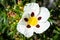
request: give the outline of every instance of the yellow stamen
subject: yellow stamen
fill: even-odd
[[[39,20],[35,17],[30,17],[28,20],[28,24],[33,26],[37,25],[38,21]]]

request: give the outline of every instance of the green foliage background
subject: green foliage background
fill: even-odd
[[[45,5],[43,4],[44,2],[44,0],[0,0],[0,40],[60,40],[60,1],[58,0],[57,2],[53,2],[54,6],[52,4],[51,7],[48,7],[49,4],[48,3],[49,3],[48,0],[47,1],[46,3],[45,1]],[[43,33],[42,34],[38,34],[34,33],[34,34],[31,38],[27,38],[23,35],[17,32],[16,28],[17,26],[17,24],[21,18],[23,14],[23,8],[26,3],[31,3],[32,2],[37,2],[40,6],[44,6],[47,7],[49,10],[51,14],[50,18],[48,19],[51,24],[49,29]],[[47,6],[47,4],[48,4],[48,5]]]

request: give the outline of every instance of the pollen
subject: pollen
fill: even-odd
[[[38,22],[38,19],[35,17],[30,17],[28,20],[28,24],[32,26],[36,26]]]

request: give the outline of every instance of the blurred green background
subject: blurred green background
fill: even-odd
[[[0,40],[60,40],[60,0],[0,0]],[[34,34],[31,38],[27,38],[23,35],[17,32],[16,28],[17,26],[17,24],[21,18],[23,14],[23,9],[26,3],[32,3],[30,2],[35,2],[39,4],[40,7],[43,6],[48,8],[50,12],[50,18],[48,20],[50,23],[51,24],[48,30],[41,34],[38,34],[34,33]]]

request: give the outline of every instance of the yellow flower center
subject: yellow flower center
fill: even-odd
[[[33,26],[37,25],[38,21],[39,20],[35,17],[30,17],[28,20],[28,24]]]

